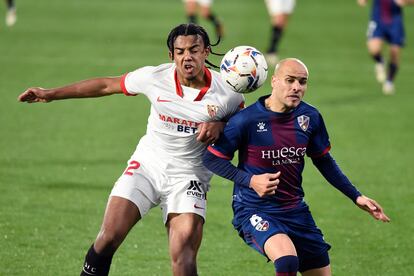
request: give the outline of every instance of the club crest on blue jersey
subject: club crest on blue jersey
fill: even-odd
[[[266,126],[264,122],[259,122],[257,125],[257,132],[266,132],[267,130]]]
[[[297,117],[297,120],[299,125],[303,131],[306,131],[308,129],[310,121],[310,118],[309,117],[305,115],[300,115],[302,116]]]

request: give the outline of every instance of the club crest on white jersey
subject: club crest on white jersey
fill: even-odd
[[[212,118],[216,117],[217,113],[217,112],[219,108],[217,105],[213,105],[207,104],[207,111],[210,117]]]

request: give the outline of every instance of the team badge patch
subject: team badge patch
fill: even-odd
[[[269,222],[264,220],[260,222],[255,226],[255,229],[258,231],[267,231],[269,228]]]
[[[309,117],[305,115],[302,115],[297,118],[297,120],[299,125],[303,131],[306,131],[308,128],[309,127],[310,119]]]
[[[269,222],[265,220],[264,220],[259,216],[255,214],[250,218],[250,222],[254,228],[258,231],[267,231],[269,228]]]
[[[210,117],[213,118],[217,115],[218,107],[217,105],[207,105],[207,110]]]

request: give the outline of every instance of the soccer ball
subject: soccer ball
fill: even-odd
[[[253,47],[249,46],[238,46],[228,51],[223,58],[220,65],[220,73],[223,80],[232,90],[238,93],[249,93],[254,91],[260,87],[266,80],[268,71],[268,67],[265,59],[262,53]]]

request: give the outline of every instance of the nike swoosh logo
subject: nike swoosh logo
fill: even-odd
[[[197,206],[198,205],[194,204],[194,208],[199,209],[205,209],[205,208]]]
[[[89,275],[96,275],[94,272],[93,274],[88,272],[84,269],[82,269],[83,271],[84,272]]]
[[[157,101],[158,102],[173,102],[170,100],[161,99],[160,96],[158,96]]]

